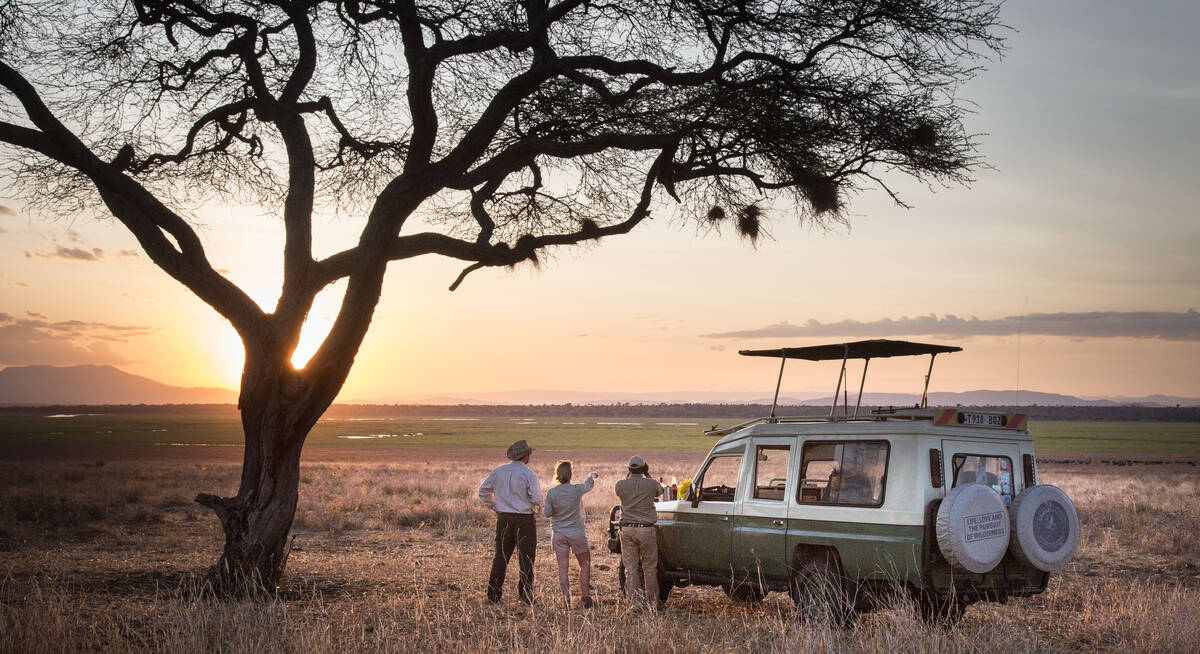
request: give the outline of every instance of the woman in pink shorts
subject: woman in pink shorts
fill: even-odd
[[[590,570],[590,552],[582,503],[582,496],[593,488],[596,472],[591,472],[585,482],[571,485],[572,472],[571,461],[560,460],[555,467],[555,478],[558,483],[547,491],[543,512],[552,522],[552,548],[556,555],[561,589],[566,603],[570,607],[569,560],[570,554],[574,553],[580,565],[579,580],[582,606],[589,609],[594,605],[589,590]]]

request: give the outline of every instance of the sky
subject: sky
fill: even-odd
[[[496,391],[547,389],[617,393],[696,391],[712,394],[774,390],[777,363],[738,355],[736,350],[892,338],[961,345],[963,352],[938,357],[930,390],[1018,389],[1089,396],[1200,395],[1200,150],[1200,40],[1200,2],[1010,1],[1001,10],[1009,49],[959,93],[977,105],[968,123],[990,168],[978,171],[969,189],[897,184],[910,209],[898,207],[881,191],[865,191],[850,198],[846,226],[812,227],[781,216],[755,246],[731,232],[700,231],[692,224],[658,218],[594,247],[555,251],[541,267],[475,271],[455,293],[446,290],[461,269],[459,262],[427,258],[392,264],[381,305],[339,401],[404,401]],[[24,210],[20,200],[0,186],[0,366],[106,364],[175,385],[237,387],[241,349],[229,325],[148,261],[116,221],[50,219]],[[209,258],[264,306],[273,306],[280,284],[282,223],[260,208],[208,205],[197,212]],[[914,358],[874,362],[867,391],[919,393],[928,361]],[[838,375],[837,363],[789,365],[783,393],[830,393]],[[317,216],[317,255],[339,251],[355,242],[358,223],[346,217]],[[323,292],[310,316],[297,361],[310,352],[334,316],[341,284]],[[861,364],[849,370],[856,386]]]

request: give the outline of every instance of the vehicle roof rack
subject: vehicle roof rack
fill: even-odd
[[[778,380],[770,414],[764,421],[776,421],[776,411],[785,363],[789,359],[800,359],[812,361],[834,360],[841,359],[842,363],[829,415],[830,420],[835,417],[838,396],[842,391],[842,383],[846,376],[846,361],[850,359],[865,359],[864,367],[853,418],[858,418],[867,370],[871,359],[903,356],[930,355],[929,368],[924,379],[924,388],[920,402],[914,409],[923,410],[928,408],[928,390],[934,359],[937,354],[962,351],[962,347],[883,339],[868,340],[816,346],[754,350],[740,350],[739,354],[745,356],[777,357],[781,360]],[[848,406],[844,406],[844,418],[851,418]]]
[[[917,406],[901,407],[881,407],[872,409],[869,415],[853,416],[787,416],[755,418],[730,427],[720,428],[714,425],[704,435],[722,437],[758,424],[833,423],[862,423],[896,421],[929,421],[935,427],[980,427],[990,429],[1028,431],[1028,415],[1021,413],[1007,413],[958,408],[942,408],[934,409]]]
[[[844,359],[865,359],[945,353],[961,351],[962,347],[920,343],[896,340],[876,339],[846,343],[792,348],[782,348],[763,350],[740,350],[739,354],[745,356],[758,356],[791,359],[803,359],[813,361]]]

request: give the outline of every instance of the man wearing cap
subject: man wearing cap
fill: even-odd
[[[536,549],[536,534],[534,514],[540,511],[542,494],[539,479],[527,465],[533,450],[525,440],[518,440],[507,449],[507,456],[511,461],[494,469],[479,487],[479,497],[487,507],[497,513],[495,551],[487,588],[487,599],[495,604],[501,600],[506,569],[515,548],[518,552],[520,575],[518,589],[520,598],[528,604],[532,604],[533,568]]]
[[[626,596],[630,603],[636,605],[640,602],[637,597],[638,589],[644,586],[646,603],[652,607],[657,606],[659,590],[657,573],[658,559],[657,537],[655,527],[657,516],[654,504],[655,498],[663,495],[665,488],[650,476],[648,465],[641,456],[634,455],[629,461],[627,478],[616,483],[615,490],[621,501],[621,528],[620,532],[621,554],[626,573]]]

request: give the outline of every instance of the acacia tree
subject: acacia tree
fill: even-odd
[[[0,2],[0,133],[10,190],[47,209],[97,208],[126,226],[152,261],[233,324],[246,348],[239,400],[246,449],[237,496],[198,495],[219,517],[227,540],[212,579],[224,588],[273,587],[284,569],[287,539],[297,501],[301,448],[308,432],[341,389],[369,327],[389,262],[428,254],[456,258],[466,266],[450,289],[479,267],[535,263],[544,250],[626,233],[657,211],[705,223],[729,222],[753,240],[769,208],[810,220],[838,219],[846,196],[866,184],[888,189],[883,173],[942,183],[962,182],[978,162],[956,90],[985,56],[1000,49],[996,5],[986,0],[280,0],[124,0],[20,2]],[[275,308],[265,310],[209,263],[188,210],[201,202],[253,200],[278,217],[285,231],[282,288]],[[323,344],[301,370],[289,363],[317,292],[343,278],[347,281],[339,312]],[[359,243],[348,250],[315,257],[311,227],[314,211],[335,210],[363,221]]]

